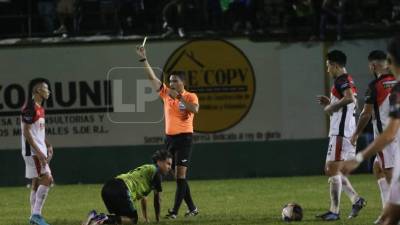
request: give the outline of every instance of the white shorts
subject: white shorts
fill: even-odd
[[[49,166],[47,163],[45,166],[41,166],[40,162],[37,157],[29,156],[23,156],[25,162],[26,168],[26,170],[25,177],[29,179],[37,178],[45,174],[51,174],[51,171]]]
[[[350,138],[338,136],[331,136],[330,138],[327,155],[326,157],[326,161],[341,161],[351,159],[355,157],[356,151],[356,147],[351,144],[350,139]]]
[[[378,153],[376,159],[375,157],[375,161],[378,161],[383,169],[394,168],[396,163],[396,154],[399,154],[400,148],[399,149],[399,144],[397,140],[394,141],[385,147],[383,151]]]
[[[395,157],[395,164],[393,172],[392,179],[390,186],[388,200],[388,202],[396,205],[400,205],[400,154],[396,154]]]

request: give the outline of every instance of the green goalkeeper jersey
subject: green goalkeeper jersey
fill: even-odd
[[[124,174],[118,175],[116,178],[123,180],[127,187],[130,193],[133,200],[137,200],[141,199],[149,194],[153,190],[160,192],[163,190],[161,185],[162,179],[158,169],[156,165],[152,164],[146,164],[128,172]]]

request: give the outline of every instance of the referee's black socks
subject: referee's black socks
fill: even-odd
[[[183,199],[186,203],[190,211],[192,211],[196,208],[193,202],[191,195],[189,186],[186,179],[177,179],[177,187],[175,197],[175,201],[173,209],[173,212],[177,214]]]
[[[196,209],[196,208],[192,199],[192,198],[189,185],[187,182],[187,180],[185,180],[186,188],[186,194],[184,198],[185,201],[189,209],[189,211],[192,211]]]
[[[173,210],[174,213],[178,214],[179,209],[183,199],[184,199],[185,195],[186,195],[186,191],[187,187],[186,179],[182,179],[178,178],[176,182],[177,182],[177,187],[175,195],[175,201],[174,205]]]

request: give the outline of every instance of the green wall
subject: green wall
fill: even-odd
[[[190,179],[213,179],[232,178],[278,176],[313,175],[322,174],[328,139],[316,139],[314,140],[302,140],[280,141],[227,143],[199,144],[194,145],[190,175]],[[56,183],[60,184],[79,183],[101,183],[114,176],[142,164],[151,162],[151,155],[159,146],[125,146],[121,147],[62,148],[55,148],[55,154],[51,166]],[[19,150],[1,150],[0,155],[0,186],[9,186],[25,184],[27,182],[24,177],[25,166]]]

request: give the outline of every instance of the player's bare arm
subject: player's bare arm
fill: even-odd
[[[356,101],[355,97],[351,88],[347,88],[347,89],[343,91],[343,98],[336,102],[331,104],[327,105],[324,110],[326,113],[331,114],[334,112],[336,112],[341,108],[351,103],[356,103]]]
[[[372,116],[373,112],[373,105],[371,104],[365,104],[363,109],[360,115],[357,125],[356,130],[352,136],[351,139],[351,143],[354,145],[356,145],[357,140],[359,136],[365,128],[367,125]]]
[[[147,211],[147,198],[145,197],[144,196],[141,200],[141,204],[143,219],[144,217],[145,222],[149,222]]]
[[[154,192],[154,201],[155,217],[155,218],[158,223],[160,219],[160,215],[161,201],[161,196],[159,192],[155,191]]]
[[[48,154],[47,161],[50,162],[54,154],[53,147],[50,142],[49,142],[47,138],[45,138],[45,142],[48,152]]]
[[[32,147],[35,154],[38,158],[42,166],[44,166],[47,162],[45,155],[41,152],[38,146],[33,139],[31,132],[32,126],[33,125],[25,123],[24,127],[23,134],[28,142]]]
[[[148,76],[148,78],[151,82],[154,88],[158,91],[162,84],[162,83],[159,79],[155,74],[147,59],[146,52],[145,48],[142,46],[137,46],[137,50],[136,51],[139,57],[140,57],[140,62],[141,60],[144,64],[144,67],[145,71]]]
[[[400,127],[400,119],[396,119],[390,118],[387,128],[364,150],[362,152],[358,153],[355,159],[346,161],[343,163],[342,172],[347,174],[357,168],[364,159],[367,159],[379,152],[381,152],[384,148],[387,145],[393,141]]]

